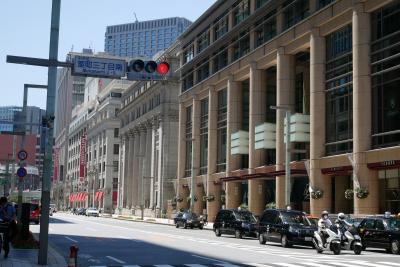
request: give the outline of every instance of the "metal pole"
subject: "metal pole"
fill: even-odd
[[[194,163],[195,147],[195,142],[194,144],[195,139],[192,139],[192,150],[191,169],[191,177],[192,175],[191,182],[190,199],[190,211],[193,212],[194,212],[194,208],[195,186],[195,176],[196,178],[195,171]]]
[[[15,167],[16,159],[16,151],[17,137],[15,134],[13,137],[13,161],[11,173],[11,187],[10,194],[11,194],[15,187],[16,183]]]
[[[40,222],[40,236],[39,234],[40,246],[38,256],[38,265],[47,265],[48,240],[50,193],[51,183],[52,157],[53,139],[53,128],[52,121],[54,117],[55,101],[57,70],[57,66],[52,66],[48,68],[48,84],[46,107],[46,117],[50,122],[46,137],[46,142],[43,168],[42,195],[41,202],[42,206]],[[60,18],[61,0],[52,0],[51,28],[50,39],[49,60],[57,60],[58,54],[59,30]]]
[[[291,145],[290,136],[290,123],[291,111],[287,109],[286,112],[286,151],[285,156],[286,154],[285,167],[285,201],[286,207],[290,206],[291,180],[290,166],[291,156],[291,150],[290,143]]]

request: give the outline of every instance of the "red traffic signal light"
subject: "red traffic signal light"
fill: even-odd
[[[169,71],[170,66],[169,65],[167,62],[160,62],[157,67],[157,72],[161,75],[166,75]]]

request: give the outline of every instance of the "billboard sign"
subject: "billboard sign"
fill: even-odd
[[[75,56],[73,59],[72,76],[88,76],[92,77],[117,78],[126,77],[126,66],[127,64],[125,60],[121,59],[108,58],[88,56]]]

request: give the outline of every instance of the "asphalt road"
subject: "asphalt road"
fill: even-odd
[[[167,225],[161,225],[138,222],[124,221],[108,218],[97,218],[80,216],[62,213],[57,213],[51,218],[49,242],[67,258],[70,245],[75,245],[79,247],[78,260],[78,266],[145,266],[170,267],[170,265],[184,267],[199,267],[208,266],[231,267],[247,265],[257,267],[303,267],[331,266],[354,267],[358,266],[373,267],[400,267],[400,256],[387,254],[383,251],[377,250],[368,250],[357,256],[351,251],[344,251],[337,256],[327,252],[321,255],[316,253],[314,249],[302,247],[282,248],[279,244],[269,243],[260,246],[257,239],[244,238],[239,240],[229,236],[216,237],[211,230],[185,229],[172,227]],[[34,233],[39,231],[39,226],[31,225],[31,229]]]

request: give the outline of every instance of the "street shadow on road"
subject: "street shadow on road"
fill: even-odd
[[[163,243],[162,239],[159,244],[131,238],[117,238],[95,237],[91,236],[89,231],[87,236],[81,235],[69,235],[67,236],[54,234],[50,234],[49,238],[58,251],[65,251],[66,260],[71,245],[79,247],[78,258],[79,267],[100,266],[120,266],[125,264],[130,265],[173,265],[196,264],[212,265],[219,264],[231,264],[240,266],[244,265],[228,259],[230,255],[224,255],[221,257],[211,257],[200,253],[196,253],[194,249],[189,246],[183,250],[171,247],[175,244],[169,243]]]
[[[75,224],[75,223],[68,221],[52,217],[49,218],[50,224]]]

